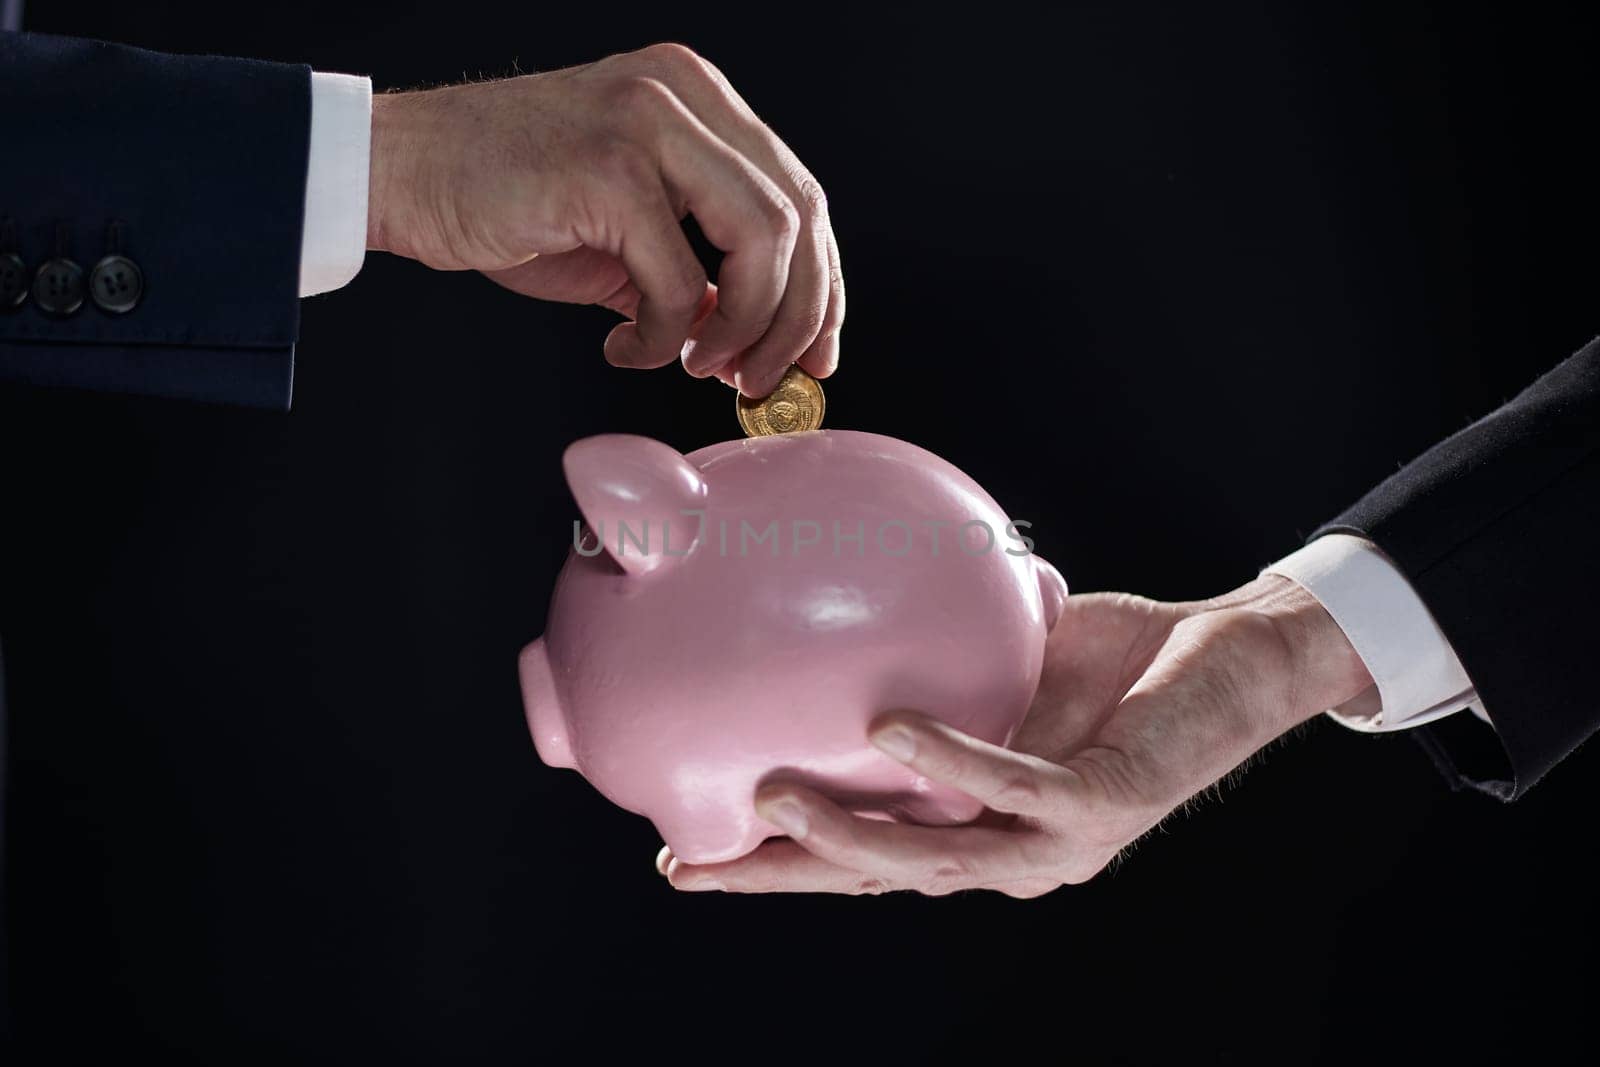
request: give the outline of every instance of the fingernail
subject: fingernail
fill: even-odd
[[[735,374],[735,385],[743,395],[752,399],[763,399],[771,394],[777,383],[748,375],[741,370]]]
[[[694,354],[697,347],[697,342],[693,337],[684,342],[680,352],[680,360],[685,368],[692,376],[699,377],[705,376],[707,372],[698,366],[694,358]]]
[[[874,745],[891,757],[901,762],[907,762],[915,756],[916,746],[914,737],[906,729],[895,727],[880,731],[872,735],[869,739]]]
[[[837,330],[833,336],[833,346],[831,352],[831,358],[824,367],[824,373],[821,377],[826,377],[830,376],[837,371],[840,362],[841,352],[838,340],[838,333]]]
[[[659,851],[655,859],[655,865],[658,872],[665,877],[668,873],[668,868],[673,857],[670,847],[664,845]]]
[[[603,353],[607,362],[614,366],[625,368],[634,366],[639,343],[636,325],[625,323],[614,328],[603,343]]]
[[[808,829],[808,821],[803,810],[794,801],[782,800],[768,806],[763,814],[767,820],[780,828],[792,838],[799,839],[804,837]]]

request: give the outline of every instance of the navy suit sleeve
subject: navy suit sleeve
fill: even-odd
[[[1392,476],[1321,531],[1363,534],[1381,547],[1413,584],[1460,658],[1494,725],[1497,745],[1479,723],[1461,714],[1413,731],[1455,787],[1472,787],[1509,801],[1520,795],[1600,727],[1600,702],[1592,682],[1595,632],[1591,607],[1600,597],[1600,561],[1595,552],[1595,531],[1600,528],[1600,344],[1597,338],[1500,409],[1437,445]]]
[[[53,301],[34,289],[0,312],[0,380],[149,394],[286,409],[290,403],[311,105],[309,67],[248,60],[167,55],[106,43],[33,34],[0,34],[0,101],[4,101],[4,162],[0,166],[0,219],[10,219],[11,246],[31,283],[42,264],[61,256],[81,265],[86,287],[96,263],[114,248],[136,264],[144,284],[136,306],[121,312],[89,290],[75,312],[50,314]]]

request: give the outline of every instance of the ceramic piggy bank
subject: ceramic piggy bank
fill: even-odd
[[[1060,615],[1067,588],[989,496],[961,471],[931,453],[896,439],[852,431],[814,431],[720,443],[685,456],[652,439],[611,434],[577,441],[564,454],[565,475],[585,522],[574,525],[574,549],[555,585],[545,634],[521,652],[520,671],[527,716],[539,755],[551,766],[575,768],[616,804],[650,818],[675,854],[690,864],[731,860],[781,832],[757,816],[752,797],[768,776],[791,775],[863,814],[934,824],[967,822],[981,811],[976,800],[923,778],[878,752],[865,740],[869,723],[886,709],[916,709],[993,743],[1008,742],[1038,685],[1046,633]]]

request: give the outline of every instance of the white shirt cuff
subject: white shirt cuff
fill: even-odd
[[[1327,713],[1345,726],[1371,732],[1402,730],[1431,722],[1468,707],[1487,723],[1474,687],[1452,647],[1407,579],[1372,542],[1348,534],[1331,534],[1319,538],[1264,570],[1293,580],[1312,594],[1339,625],[1375,681],[1376,693],[1370,692]]]
[[[299,290],[302,298],[341,288],[355,277],[363,264],[366,244],[371,118],[371,81],[364,77],[316,72],[312,73],[310,142]]]

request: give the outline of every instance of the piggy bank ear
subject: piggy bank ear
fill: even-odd
[[[685,555],[701,531],[708,488],[699,471],[674,449],[657,441],[635,435],[600,435],[579,440],[568,447],[562,461],[568,485],[588,526],[604,551],[630,574],[643,575],[670,565]],[[585,554],[595,554],[592,539]]]

